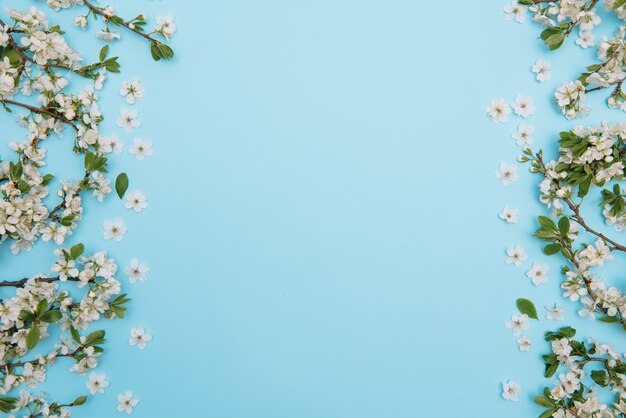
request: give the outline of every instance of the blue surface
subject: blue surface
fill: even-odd
[[[510,136],[521,120],[515,117],[506,125],[492,125],[484,110],[491,99],[502,97],[511,102],[517,93],[535,97],[536,114],[524,123],[536,127],[535,143],[553,150],[555,134],[576,124],[563,119],[552,106],[553,90],[592,62],[593,50],[581,50],[570,41],[559,53],[547,53],[538,40],[539,27],[505,22],[501,1],[451,2],[349,0],[169,1],[113,3],[122,12],[174,13],[179,30],[172,42],[177,55],[173,63],[152,64],[146,45],[130,36],[111,47],[121,58],[123,69],[102,95],[108,131],[117,133],[129,146],[136,135],[154,141],[154,155],[140,163],[127,153],[113,162],[113,172],[128,171],[132,186],[148,195],[150,207],[140,214],[127,210],[114,195],[101,205],[88,198],[86,219],[70,242],[85,242],[89,250],[107,249],[124,268],[134,256],[150,264],[149,282],[132,285],[120,274],[133,299],[127,321],[108,323],[108,351],[100,368],[112,383],[106,394],[94,397],[74,415],[104,418],[118,416],[116,396],[131,388],[140,400],[133,417],[194,416],[232,418],[529,417],[541,411],[530,401],[544,383],[540,356],[547,348],[540,335],[557,322],[532,322],[533,351],[520,353],[512,333],[504,327],[518,297],[529,297],[540,307],[556,303],[567,308],[567,323],[620,342],[624,338],[609,327],[576,317],[577,305],[560,298],[558,263],[541,255],[539,243],[531,238],[535,216],[544,210],[537,200],[537,179],[520,166],[520,181],[503,188],[494,175],[500,161],[513,162],[519,150]],[[115,126],[119,108],[128,107],[117,93],[121,80],[139,77],[146,86],[145,99],[137,104],[144,126],[130,136]],[[0,247],[2,277],[47,271],[53,245],[40,243],[32,252],[13,258],[7,246]],[[65,366],[58,365],[48,381],[53,393],[71,397],[84,393],[85,377],[68,377]],[[51,146],[50,166],[78,174],[81,161],[67,158],[68,143],[66,139]],[[102,221],[122,216],[130,230],[120,243],[102,240]],[[533,261],[551,265],[549,285],[535,288],[524,274]],[[126,344],[130,327],[144,326],[155,338],[143,352]],[[506,246],[520,243],[530,257],[521,269],[504,264]],[[554,62],[552,81],[538,84],[529,68],[540,57]],[[520,383],[523,391],[517,404],[502,400],[500,383],[511,378]],[[622,113],[607,110],[596,95],[590,124],[624,118]],[[519,225],[507,225],[496,216],[504,205],[521,209]],[[7,153],[5,128],[19,140],[21,132],[2,114],[2,154]],[[95,45],[98,41],[86,36],[74,44]],[[51,21],[63,17],[48,11]]]

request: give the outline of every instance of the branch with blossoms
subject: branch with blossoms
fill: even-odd
[[[576,43],[585,45],[593,42],[592,29],[602,21],[596,12],[596,7],[599,0],[560,0],[556,1],[546,0],[515,0],[503,8],[508,20],[514,20],[520,23],[524,21],[526,14],[530,11],[534,21],[546,28],[541,32],[540,37],[551,51],[560,48],[568,37],[578,28],[579,38]],[[619,13],[624,12],[620,5],[614,9]],[[614,5],[608,5],[611,1],[605,1],[605,5],[611,9]]]
[[[107,136],[102,133],[104,117],[100,110],[98,91],[104,88],[108,74],[121,71],[118,57],[111,54],[109,44],[100,49],[95,61],[84,65],[81,53],[70,46],[70,41],[60,26],[51,24],[44,13],[32,6],[28,11],[9,9],[6,16],[0,14],[0,104],[7,113],[19,113],[15,120],[25,133],[24,141],[8,143],[14,152],[8,160],[0,161],[0,243],[9,242],[14,255],[29,249],[40,239],[62,245],[83,220],[83,195],[90,191],[100,202],[113,191],[113,183],[108,177],[110,153],[120,154],[124,144],[114,135]],[[84,256],[82,243],[66,248],[58,248],[51,275],[11,278],[0,280],[0,389],[0,411],[23,417],[69,417],[70,409],[86,402],[88,396],[81,396],[69,402],[56,402],[33,392],[45,379],[49,368],[57,361],[72,361],[71,372],[82,375],[95,368],[104,352],[105,332],[91,327],[100,319],[124,318],[128,300],[115,276],[117,265],[103,251]],[[110,5],[102,7],[88,0],[68,1],[47,0],[46,4],[56,11],[75,7],[86,12],[73,22],[85,30],[92,25],[101,25],[95,36],[109,43],[120,38],[119,29],[148,41],[152,57],[155,61],[172,59],[175,53],[166,43],[177,29],[171,17],[158,17],[153,30],[147,30],[147,16],[142,13],[131,19],[121,18]],[[81,166],[82,176],[76,179],[60,179],[55,201],[48,203],[55,174],[46,165],[46,142],[69,131],[72,137],[71,150]],[[129,105],[142,98],[144,88],[138,80],[125,81],[120,91]],[[129,132],[140,125],[136,110],[122,109],[117,125]],[[102,393],[108,384],[103,374],[92,372],[86,385],[91,394]],[[126,272],[131,283],[145,280],[146,266],[134,258]],[[105,239],[120,239],[126,229],[121,220],[105,223]],[[139,212],[147,206],[147,198],[136,191],[126,196],[126,207]],[[143,349],[152,337],[141,328],[133,328],[129,344]],[[140,160],[151,154],[151,142],[136,139],[134,147],[128,151]],[[129,391],[118,397],[120,412],[130,413],[138,401]],[[121,200],[129,186],[128,176],[122,172],[115,178],[114,189]],[[88,86],[75,91],[70,84],[72,77],[87,80]]]
[[[545,409],[540,418],[554,417],[559,418],[598,417],[626,417],[626,363],[623,356],[610,346],[591,339],[587,341],[575,340],[576,330],[570,327],[564,327],[555,332],[547,332],[544,339],[551,344],[551,352],[543,356],[545,367],[544,377],[551,378],[560,370],[564,370],[555,381],[552,387],[545,387],[542,395],[535,397],[535,403]],[[606,396],[601,392],[603,388],[614,396],[612,404],[608,405],[604,403]],[[600,389],[591,388],[592,383],[596,384]]]
[[[607,100],[608,106],[626,111],[626,95],[622,87],[626,71],[626,52],[624,47],[626,32],[626,27],[622,26],[612,38],[603,40],[598,46],[598,63],[587,66],[577,80],[565,83],[556,90],[555,97],[557,105],[567,120],[586,116],[591,109],[583,103],[588,93],[609,89],[611,91]],[[515,0],[504,9],[508,19],[523,22],[525,14],[530,10],[533,15],[533,19],[546,27],[541,34],[541,38],[550,50],[558,49],[575,28],[579,28],[579,37],[576,43],[584,48],[595,45],[595,38],[591,30],[602,22],[595,9],[599,0],[582,1],[578,0],[545,1],[541,0]],[[621,0],[605,0],[604,5],[606,9],[614,12],[619,19],[626,20],[626,3]]]
[[[57,257],[51,269],[55,276],[38,275],[28,278],[0,281],[0,288],[14,289],[14,296],[0,301],[0,395],[8,397],[0,397],[0,412],[27,413],[31,416],[36,416],[43,411],[56,410],[61,413],[69,407],[81,405],[87,398],[82,396],[68,404],[51,403],[24,390],[17,397],[9,395],[23,385],[34,389],[45,380],[48,368],[63,357],[73,361],[70,371],[81,376],[97,366],[104,351],[105,332],[101,330],[87,332],[93,323],[102,318],[111,319],[124,318],[128,299],[121,291],[121,283],[114,278],[117,268],[117,264],[102,251],[83,256],[84,247],[81,243],[71,247],[54,250]],[[36,349],[40,343],[57,334],[52,332],[51,327],[58,327],[61,331],[58,341],[48,353]],[[81,292],[73,292],[67,288],[70,283]]]
[[[541,151],[535,154],[530,148],[525,148],[518,161],[531,163],[531,171],[542,176],[540,200],[550,209],[557,222],[546,216],[539,216],[539,228],[534,236],[545,242],[544,253],[548,255],[560,254],[568,263],[561,268],[566,278],[561,286],[565,296],[574,301],[580,300],[584,305],[578,314],[594,318],[598,313],[600,322],[619,323],[626,329],[626,298],[620,290],[614,287],[607,287],[603,279],[598,276],[595,270],[614,258],[613,254],[626,253],[626,246],[593,227],[585,220],[582,211],[586,196],[595,188],[600,189],[606,223],[616,223],[617,217],[626,216],[621,188],[617,184],[611,189],[602,189],[607,183],[623,180],[626,160],[626,124],[586,128],[579,126],[570,131],[560,133],[559,159],[546,162]],[[577,242],[582,232],[593,239],[593,243]]]
[[[100,111],[97,90],[102,89],[108,72],[119,72],[118,57],[110,57],[108,44],[101,49],[96,62],[88,65],[81,65],[81,54],[69,46],[60,27],[51,25],[42,12],[32,7],[29,11],[9,10],[10,24],[0,18],[0,104],[8,112],[15,110],[26,112],[18,118],[18,123],[27,130],[26,141],[11,145],[16,152],[15,161],[0,162],[0,241],[12,240],[11,249],[15,254],[28,249],[40,238],[46,241],[53,240],[60,245],[76,229],[82,217],[82,192],[91,191],[101,202],[111,191],[111,181],[107,176],[108,155],[116,148],[116,138],[101,135],[101,124],[105,118]],[[86,18],[91,17],[102,20],[105,26],[97,35],[106,40],[113,40],[119,37],[110,26],[120,26],[148,40],[155,60],[173,58],[173,50],[154,37],[171,38],[176,28],[171,17],[157,19],[157,27],[150,32],[145,32],[146,18],[142,13],[133,19],[125,20],[116,15],[112,7],[99,7],[88,1],[72,3],[50,1],[48,6],[58,10],[63,6],[81,6],[87,9],[84,22],[80,17],[74,22],[85,29],[88,25]],[[50,208],[43,203],[54,175],[41,172],[47,152],[41,143],[54,136],[60,136],[67,127],[74,133],[73,152],[83,157],[84,174],[81,179],[63,181],[57,193],[60,202]],[[68,91],[70,73],[92,80],[94,84],[76,93]],[[128,185],[127,176],[123,173],[115,181],[121,198]],[[123,116],[125,126],[136,126],[135,114],[129,113]],[[127,98],[138,94],[139,86],[128,85]],[[26,98],[36,96],[37,105],[15,98],[20,94]]]

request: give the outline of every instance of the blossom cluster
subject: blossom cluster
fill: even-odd
[[[122,294],[120,281],[116,279],[117,265],[104,251],[83,255],[83,244],[62,247],[85,218],[83,202],[88,192],[101,202],[114,190],[120,199],[125,199],[125,207],[138,213],[149,205],[146,196],[137,190],[126,193],[129,183],[127,175],[121,172],[114,180],[109,175],[109,157],[122,152],[125,143],[113,133],[106,134],[98,94],[108,83],[109,75],[120,71],[118,60],[111,54],[109,43],[100,49],[94,62],[86,64],[81,52],[71,47],[72,41],[59,26],[51,23],[45,13],[34,6],[27,10],[7,9],[7,17],[0,15],[0,105],[5,112],[17,113],[16,122],[26,134],[22,140],[9,143],[12,153],[8,159],[0,161],[0,244],[7,243],[14,254],[31,249],[38,240],[54,243],[56,259],[49,275],[39,275],[0,282],[0,289],[15,292],[0,301],[0,411],[22,417],[65,418],[71,416],[70,408],[84,404],[87,397],[81,396],[72,401],[63,403],[48,400],[48,395],[34,392],[46,378],[48,367],[57,362],[71,360],[70,372],[80,375],[89,374],[86,387],[92,395],[103,392],[109,385],[104,373],[94,372],[104,351],[105,331],[89,329],[100,319],[123,318],[129,298]],[[74,24],[86,30],[93,25],[101,25],[95,35],[106,43],[121,39],[121,32],[136,35],[145,40],[155,61],[172,59],[174,52],[166,43],[176,32],[173,16],[157,17],[153,30],[146,30],[147,16],[142,13],[131,19],[121,18],[112,6],[99,6],[88,0],[47,0],[45,4],[54,10],[74,9],[84,12],[74,19]],[[59,179],[46,163],[46,143],[57,138],[67,141],[68,132],[72,142],[67,145],[84,174],[75,179]],[[144,98],[144,85],[138,79],[125,81],[118,91],[129,106]],[[128,133],[141,125],[136,109],[122,109],[116,125]],[[148,266],[133,258],[129,267],[123,270],[131,284],[147,280]],[[129,345],[144,350],[153,337],[139,326],[130,330]],[[120,240],[127,229],[121,220],[105,221],[104,239]],[[136,138],[128,151],[140,161],[152,154],[152,142]],[[130,390],[118,395],[118,411],[130,414],[139,401]]]
[[[69,371],[81,376],[97,366],[104,351],[105,332],[101,330],[88,331],[92,324],[100,319],[124,318],[128,298],[121,291],[121,283],[115,277],[117,270],[117,264],[103,251],[83,256],[84,247],[81,243],[71,247],[55,249],[56,260],[51,269],[51,275],[41,275],[10,281],[0,281],[0,288],[14,289],[14,295],[0,301],[0,395],[5,395],[24,384],[34,390],[45,380],[47,368],[61,358],[67,358],[73,361]],[[32,415],[42,411],[43,416],[68,416],[60,404],[50,404],[44,398],[33,395],[30,391],[21,390],[19,398],[0,398],[0,410],[6,412],[27,409]],[[48,353],[36,349],[41,341],[46,340],[59,333],[51,331],[53,326],[60,330],[59,340]],[[66,406],[75,406],[76,401]]]
[[[542,395],[535,398],[535,402],[546,411],[540,416],[560,418],[611,418],[626,415],[626,361],[623,355],[615,351],[610,345],[604,344],[592,339],[585,341],[575,340],[576,330],[570,327],[564,327],[555,332],[547,332],[545,338],[551,347],[551,353],[543,356],[545,364],[545,378],[551,378],[561,371],[551,387],[545,387]],[[614,399],[610,402],[606,402],[606,398],[597,390],[591,387],[592,383],[601,388],[606,388],[612,392]],[[600,367],[593,370],[588,370],[587,366],[596,364]]]
[[[613,89],[607,100],[608,107],[626,111],[626,95],[622,90],[622,84],[626,75],[626,58],[624,43],[626,28],[621,26],[612,38],[603,37],[597,45],[597,55],[600,63],[589,65],[577,80],[569,81],[561,85],[555,92],[556,105],[568,120],[589,115],[590,107],[583,103],[588,93],[609,88]],[[583,48],[596,46],[596,38],[591,31],[602,22],[596,10],[599,0],[561,0],[557,1],[539,0],[514,0],[504,7],[506,18],[520,23],[524,21],[526,14],[530,11],[535,21],[544,27],[540,37],[550,50],[558,49],[570,35],[577,30],[578,36],[576,44]],[[626,4],[620,0],[604,0],[604,6],[607,11],[613,11],[618,18],[626,21]]]

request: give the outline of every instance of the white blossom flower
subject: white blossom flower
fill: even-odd
[[[502,396],[505,400],[514,401],[518,401],[518,396],[521,390],[521,386],[512,380],[508,380],[510,381],[503,383],[503,389]]]
[[[557,307],[556,305],[552,308],[546,307],[546,319],[551,320],[555,320],[560,321],[564,319],[565,308]]]
[[[90,393],[94,395],[98,393],[102,394],[106,391],[104,390],[109,386],[109,382],[105,378],[105,373],[100,373],[92,372],[89,376],[86,386]]]
[[[137,101],[143,98],[144,91],[144,87],[142,83],[137,79],[130,81],[124,81],[120,90],[120,95],[123,96],[128,104],[133,104]]]
[[[525,19],[525,16],[528,10],[527,6],[519,4],[517,0],[513,0],[511,3],[504,6],[503,9],[505,13],[505,19],[509,21],[515,21],[519,23],[523,23]]]
[[[530,351],[532,343],[531,339],[526,336],[522,336],[518,338],[517,337],[517,341],[519,348],[520,351],[526,352]]]
[[[148,207],[148,200],[146,196],[139,191],[134,191],[127,194],[126,199],[125,207],[129,209],[133,209],[136,213],[140,213],[144,209]]]
[[[503,162],[501,162],[499,166],[499,170],[495,174],[498,179],[500,179],[502,184],[506,186],[513,182],[518,181],[519,177],[517,173],[517,167],[513,165],[509,165]]]
[[[148,266],[144,263],[140,263],[136,257],[131,260],[130,266],[124,269],[124,271],[129,277],[129,281],[132,285],[138,281],[145,282],[147,279],[147,274],[149,270]]]
[[[100,39],[106,42],[111,42],[115,40],[120,39],[120,35],[118,31],[113,31],[106,29],[100,29],[100,30],[96,32],[96,36]]]
[[[513,209],[508,207],[504,207],[502,211],[499,215],[500,218],[504,220],[508,223],[513,224],[518,223],[518,216],[519,212],[517,209]]]
[[[551,62],[542,60],[543,59],[537,59],[535,63],[532,67],[532,72],[536,73],[536,77],[537,81],[542,82],[547,81],[551,79]]]
[[[121,218],[118,218],[112,221],[103,221],[104,233],[104,239],[107,240],[113,239],[116,241],[120,241],[127,232],[127,228]]]
[[[528,322],[528,315],[524,314],[519,315],[515,314],[511,314],[511,319],[505,323],[506,328],[513,330],[513,334],[516,336],[520,335],[522,331],[529,329],[530,326]]]
[[[129,415],[133,413],[133,409],[138,405],[139,400],[133,397],[133,392],[129,390],[122,394],[118,395],[117,399],[119,404],[118,403],[117,410],[120,412],[124,412]]]
[[[160,16],[156,17],[157,25],[156,31],[161,34],[168,39],[172,37],[176,30],[176,26],[174,22],[174,18],[171,14],[164,17]]]
[[[518,267],[528,258],[524,251],[523,247],[520,245],[513,247],[509,247],[506,252],[507,252],[508,258],[504,259],[506,264],[512,264]]]
[[[525,274],[531,279],[532,283],[536,286],[547,283],[548,281],[548,277],[547,275],[549,270],[548,266],[543,264],[533,263],[532,268]]]
[[[128,341],[129,345],[133,346],[137,345],[138,348],[143,350],[152,339],[152,335],[145,332],[144,328],[139,327],[131,329],[130,333],[131,337]]]
[[[518,130],[512,134],[513,139],[515,139],[516,143],[521,146],[533,144],[534,140],[534,126],[528,126],[522,123],[518,126]]]
[[[579,38],[574,42],[578,45],[583,48],[587,48],[595,45],[595,38],[590,31],[580,31],[579,36]]]
[[[493,123],[504,123],[508,121],[508,117],[511,111],[511,110],[507,102],[503,99],[494,99],[486,109],[486,111],[492,119]]]
[[[152,142],[147,140],[143,140],[139,138],[134,138],[134,145],[129,149],[129,153],[135,155],[138,161],[143,161],[144,157],[153,155],[152,146]]]
[[[117,126],[124,128],[126,133],[131,133],[133,129],[139,128],[141,126],[141,122],[138,119],[138,112],[135,108],[130,110],[123,108],[120,112],[120,117],[117,122]]]
[[[115,134],[108,136],[100,136],[99,141],[99,151],[103,153],[109,153],[113,152],[118,155],[122,153],[124,146],[124,142]]]
[[[521,95],[517,95],[514,100],[511,106],[513,107],[514,113],[524,118],[527,118],[533,114],[535,110],[534,104],[534,100],[530,97],[525,97]]]

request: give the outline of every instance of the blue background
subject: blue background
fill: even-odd
[[[520,150],[510,136],[521,120],[513,116],[508,124],[493,125],[484,110],[492,98],[533,95],[537,113],[524,123],[536,126],[536,144],[554,152],[557,132],[575,125],[561,117],[552,105],[553,90],[593,62],[593,50],[581,50],[570,41],[557,53],[548,53],[537,38],[540,28],[532,23],[521,25],[504,21],[503,1],[445,2],[398,0],[138,1],[113,3],[122,15],[174,13],[179,30],[171,43],[177,54],[173,63],[152,63],[146,43],[126,34],[111,48],[124,66],[101,93],[107,133],[116,132],[130,146],[135,136],[153,140],[155,154],[140,163],[127,153],[113,159],[111,172],[128,171],[132,186],[148,195],[150,207],[140,214],[125,209],[115,195],[102,204],[86,198],[86,217],[70,243],[85,242],[89,250],[105,249],[119,261],[119,275],[133,299],[126,321],[105,323],[109,342],[100,368],[112,383],[106,394],[93,397],[75,416],[118,417],[116,395],[130,388],[141,401],[133,415],[139,418],[172,416],[290,418],[505,416],[535,417],[542,410],[530,401],[545,383],[540,355],[549,348],[541,340],[542,332],[568,323],[619,344],[624,337],[612,327],[577,318],[578,305],[560,298],[559,260],[543,257],[539,243],[532,238],[535,216],[545,212],[537,200],[537,180],[520,164],[520,181],[504,188],[494,176],[500,161],[513,162]],[[47,271],[53,260],[51,243],[39,243],[33,251],[14,258],[6,245],[0,247],[1,279]],[[146,86],[145,98],[137,104],[143,127],[129,136],[114,125],[120,108],[127,106],[117,92],[123,80],[139,77]],[[532,352],[520,353],[511,331],[504,327],[519,297],[530,297],[540,309],[541,321],[531,323]],[[56,365],[45,388],[59,398],[83,395],[86,377],[67,376],[66,363]],[[76,14],[46,11],[51,21],[62,22],[88,61],[95,57],[101,42],[67,25]],[[81,161],[70,156],[68,139],[50,142],[50,169],[77,176]],[[150,265],[149,281],[131,286],[121,271],[134,256]],[[102,221],[122,216],[130,230],[120,243],[102,240]],[[602,92],[589,101],[595,108],[587,124],[623,118],[622,113],[605,109]],[[525,275],[532,262],[550,264],[549,284],[536,289]],[[155,336],[144,352],[127,345],[130,327],[143,326]],[[525,247],[530,258],[520,269],[504,264],[505,248],[519,243]],[[529,68],[539,57],[553,61],[553,80],[540,85]],[[501,383],[511,378],[520,383],[523,391],[517,404],[501,400]],[[3,114],[1,153],[7,154],[7,140],[22,140],[24,134]],[[556,303],[569,309],[564,323],[547,322],[544,307]],[[510,226],[496,217],[505,204],[520,209],[520,224]],[[595,34],[608,33],[618,24],[612,22]]]

